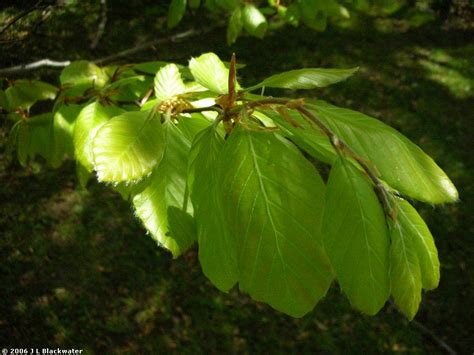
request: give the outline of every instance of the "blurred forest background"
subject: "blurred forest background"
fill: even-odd
[[[474,3],[466,0],[401,1],[396,11],[351,12],[351,19],[328,27],[324,32],[316,32],[304,26],[273,28],[263,40],[243,35],[229,48],[225,38],[225,22],[219,14],[211,14],[203,7],[187,13],[181,23],[171,31],[166,27],[167,1],[147,0],[69,0],[45,1],[1,0],[0,5],[0,69],[46,58],[60,61],[103,58],[147,42],[162,39],[189,30],[197,32],[183,39],[159,41],[154,46],[107,61],[120,63],[162,60],[186,64],[189,57],[213,50],[225,60],[235,51],[239,62],[247,65],[238,74],[244,86],[280,71],[304,67],[361,67],[360,71],[349,80],[322,90],[307,91],[300,94],[323,98],[338,105],[355,109],[380,119],[401,131],[431,155],[448,174],[459,189],[461,202],[438,207],[416,204],[436,239],[441,261],[441,282],[439,288],[424,295],[420,311],[413,322],[408,322],[390,303],[375,317],[365,316],[353,310],[335,285],[315,310],[300,320],[288,317],[233,290],[228,294],[221,293],[208,282],[201,272],[195,248],[175,261],[148,237],[126,202],[105,186],[93,182],[87,192],[76,184],[74,163],[70,162],[53,171],[39,161],[22,168],[5,150],[10,122],[2,117],[0,132],[0,347],[76,347],[96,354],[111,353],[385,353],[398,352],[471,354],[474,350],[474,156],[473,152],[474,66]],[[16,78],[37,78],[57,85],[60,68],[44,67],[34,71],[0,75],[3,87]],[[105,31],[98,34],[101,22]]]

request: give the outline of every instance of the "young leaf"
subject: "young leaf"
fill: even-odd
[[[309,105],[318,117],[326,124],[357,153],[375,165],[380,173],[382,179],[394,188],[406,195],[424,202],[434,203],[455,202],[458,198],[457,190],[448,177],[429,156],[407,138],[394,129],[375,119],[358,112],[333,106],[322,101]]]
[[[228,82],[229,70],[219,58],[218,56],[213,53],[206,53],[197,58],[192,58],[189,63],[189,67],[193,76],[197,82],[211,91],[218,94],[225,94],[228,90]],[[239,87],[238,82],[237,84],[237,90]]]
[[[186,7],[186,0],[172,0],[169,7],[168,14],[167,22],[168,28],[172,28],[176,26],[181,20],[185,13]]]
[[[82,109],[77,118],[74,129],[74,135],[73,139],[74,143],[75,156],[79,164],[89,172],[92,172],[94,164],[92,149],[92,142],[100,126],[113,117],[121,114],[125,111],[116,106],[105,106],[97,102],[93,102]]]
[[[246,4],[242,11],[242,19],[243,25],[245,29],[249,34],[258,38],[263,38],[267,29],[268,25],[266,19],[259,9],[252,4]]]
[[[220,162],[221,199],[224,208],[225,224],[238,244],[238,260],[240,288],[251,295],[254,299],[268,303],[276,309],[299,318],[311,310],[325,294],[332,280],[332,273],[326,256],[321,245],[320,225],[324,201],[324,184],[316,170],[303,156],[294,145],[282,137],[271,132],[252,131],[238,125],[233,131],[222,152]]]
[[[35,102],[43,100],[53,100],[56,96],[58,89],[51,85],[40,81],[32,80],[16,80],[12,86],[6,89],[5,96],[8,107],[5,109],[12,111],[18,108],[22,108],[28,110]]]
[[[185,138],[177,127],[172,122],[168,121],[163,124],[164,135],[166,140],[166,147],[163,158],[152,174],[149,184],[142,192],[133,197],[133,203],[136,213],[152,236],[159,244],[171,251],[175,258],[188,249],[195,240],[196,236],[194,221],[192,217],[193,211],[186,188],[188,156],[191,143]]]
[[[260,83],[248,88],[247,91],[252,91],[262,87],[283,88],[296,90],[297,89],[310,89],[324,87],[345,80],[358,70],[357,66],[356,68],[344,69],[335,69],[313,68],[293,70],[274,75],[267,78]]]
[[[418,258],[421,271],[421,280],[423,289],[427,290],[431,290],[438,287],[440,276],[440,266],[437,249],[435,245],[434,240],[428,228],[423,220],[414,208],[405,200],[398,198],[396,200],[397,220],[403,233],[407,236],[405,237],[410,240]]]
[[[242,30],[243,25],[242,20],[242,11],[240,7],[237,7],[233,12],[229,20],[226,36],[228,45],[230,45],[234,43],[240,34]]]
[[[326,204],[322,226],[324,246],[336,274],[339,284],[353,306],[365,313],[372,315],[376,314],[383,306],[390,294],[389,267],[389,239],[383,210],[368,178],[351,163],[339,157],[334,163],[327,183],[326,196]]]
[[[120,182],[130,182],[138,180],[151,173],[156,164],[161,160],[165,146],[163,132],[159,117],[152,111],[150,112],[127,112],[113,118],[101,126],[98,130],[93,140],[93,152],[95,168],[99,181],[119,183]]]
[[[154,84],[155,95],[158,101],[164,101],[177,95],[182,94],[187,90],[184,84],[178,67],[173,64],[169,64],[159,70],[155,77]]]
[[[199,259],[203,272],[217,288],[225,292],[232,288],[238,280],[237,253],[236,239],[232,238],[224,222],[223,207],[219,192],[218,161],[224,143],[223,139],[212,125],[196,137],[190,153],[189,164],[189,184],[193,205],[195,210],[194,215],[196,221],[199,250]]]

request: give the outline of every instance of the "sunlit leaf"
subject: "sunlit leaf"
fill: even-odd
[[[391,186],[406,195],[419,200],[431,203],[437,203],[452,202],[458,199],[457,190],[448,177],[429,156],[422,151],[418,146],[394,129],[375,119],[358,112],[333,106],[322,101],[317,101],[311,108],[321,120],[325,123],[358,154],[374,164],[384,180]]]
[[[100,126],[113,117],[119,115],[125,111],[116,106],[105,106],[97,102],[93,102],[82,109],[77,118],[74,129],[74,135],[73,139],[74,143],[75,157],[82,167],[91,173],[94,166],[94,162],[92,148],[92,142]]]
[[[242,19],[243,25],[246,31],[253,36],[259,38],[263,38],[267,29],[268,25],[266,19],[259,9],[252,4],[246,4],[242,11]]]
[[[263,87],[281,88],[292,89],[310,89],[327,86],[344,80],[351,76],[359,68],[342,69],[307,68],[309,69],[303,69],[293,70],[270,76],[260,83],[249,88],[246,90],[251,91]]]
[[[135,208],[135,212],[151,235],[159,244],[169,250],[175,258],[189,248],[196,239],[195,225],[192,216],[193,210],[186,188],[188,156],[191,142],[185,138],[177,127],[172,122],[168,121],[163,124],[166,147],[163,158],[152,174],[149,184],[142,192],[133,197],[133,204]]]
[[[52,138],[54,142],[54,150],[52,158],[52,166],[59,166],[65,157],[74,158],[74,147],[73,140],[75,121],[83,107],[83,105],[71,104],[70,105],[62,104],[59,108],[55,110],[53,118],[53,134]]]
[[[218,56],[213,53],[206,53],[197,58],[192,58],[189,63],[189,67],[193,76],[197,82],[211,91],[218,94],[225,94],[228,90],[228,82],[229,70],[219,58]],[[238,82],[237,84],[237,90],[239,87]]]
[[[242,290],[249,293],[254,299],[268,303],[276,309],[296,317],[299,317],[310,311],[325,294],[332,280],[332,274],[325,254],[322,249],[320,227],[324,203],[324,184],[316,170],[303,156],[294,145],[274,133],[248,130],[239,125],[234,129],[221,154],[220,177],[226,225],[238,245],[239,286]]]
[[[86,61],[76,61],[71,63],[68,67],[64,68],[60,76],[61,85],[67,87],[68,89],[65,94],[69,96],[81,95],[85,90],[92,87],[99,88],[103,87],[108,80],[109,79],[107,75],[103,70],[93,63]]]
[[[336,274],[339,284],[353,306],[365,313],[372,315],[377,313],[384,305],[390,294],[389,265],[389,239],[383,210],[374,191],[373,186],[366,176],[348,161],[338,158],[334,163],[327,183],[326,196],[326,204],[322,227],[324,246]]]
[[[175,64],[169,64],[159,70],[155,77],[154,81],[154,85],[155,95],[158,101],[164,101],[173,97],[177,95],[182,94],[186,91],[186,88],[181,77],[179,69]]]
[[[237,257],[236,240],[230,234],[224,222],[223,209],[223,202],[220,197],[218,184],[220,183],[217,169],[220,152],[224,144],[224,140],[218,133],[214,127],[209,127],[198,136],[194,142],[191,151],[189,161],[189,183],[193,204],[195,210],[194,214],[196,222],[199,248],[199,259],[203,272],[217,288],[223,291],[227,291],[234,286],[238,279]]]
[[[142,112],[127,112],[113,118],[102,125],[98,130],[93,140],[93,147],[94,165],[99,181],[119,183],[119,182],[134,181],[138,180],[151,173],[156,164],[161,160],[165,147],[163,133],[161,125],[160,118],[152,112]]]

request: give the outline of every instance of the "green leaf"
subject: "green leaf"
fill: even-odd
[[[77,118],[74,129],[74,138],[73,136],[75,155],[76,159],[88,172],[92,172],[94,166],[94,162],[92,148],[92,142],[100,126],[113,117],[122,114],[124,111],[116,106],[105,106],[97,102],[93,102],[82,109]]]
[[[116,101],[125,101],[132,102],[136,100],[140,100],[146,93],[150,87],[153,81],[153,79],[147,76],[141,75],[132,76],[120,79],[108,85],[104,89],[104,91],[113,92],[113,93],[110,97],[111,100]]]
[[[302,117],[300,113],[294,110],[283,109],[285,116],[277,112],[270,108],[271,109],[258,109],[255,114],[260,119],[259,113],[271,119],[281,130],[281,133],[292,141],[302,149],[312,156],[321,161],[327,163],[332,163],[335,159],[337,155],[328,137],[312,124]]]
[[[156,98],[160,101],[164,101],[169,99],[177,95],[182,94],[186,92],[186,88],[181,77],[180,71],[178,67],[173,64],[169,64],[159,70],[155,77],[154,82],[154,87]]]
[[[162,127],[161,126],[160,118],[155,115],[153,111],[149,112],[127,112],[113,118],[102,125],[98,130],[93,140],[93,152],[95,168],[99,181],[119,183],[120,182],[132,182],[138,180],[151,173],[156,164],[161,160],[165,146]]]
[[[108,76],[103,70],[93,63],[86,61],[76,61],[71,63],[68,67],[64,68],[60,76],[61,85],[66,87],[73,86],[64,93],[68,96],[73,96],[80,95],[87,89],[92,87],[99,88],[103,87],[108,80]]]
[[[8,100],[4,91],[0,89],[0,110],[8,110]]]
[[[240,2],[240,0],[215,0],[217,5],[221,8],[230,11],[232,11],[239,6]]]
[[[431,290],[438,287],[440,276],[440,266],[437,249],[435,245],[434,240],[428,228],[423,220],[414,208],[406,201],[396,197],[397,217],[396,217],[401,229],[408,239],[410,239],[418,257],[421,270],[421,278],[423,290]]]
[[[168,14],[167,22],[168,28],[172,28],[176,26],[181,20],[185,13],[187,0],[172,0],[169,7]]]
[[[150,177],[149,185],[140,193],[133,197],[133,203],[136,215],[140,218],[146,228],[160,245],[170,250],[175,258],[188,249],[196,239],[195,225],[192,216],[193,211],[186,188],[188,156],[191,144],[172,122],[168,121],[163,124],[163,128],[166,141],[166,147],[163,158]]]
[[[226,36],[227,40],[227,44],[230,45],[234,43],[240,34],[242,30],[243,25],[242,20],[242,11],[240,7],[237,7],[233,12],[229,20]]]
[[[226,94],[228,91],[228,82],[229,70],[219,58],[218,56],[213,53],[206,53],[197,58],[192,58],[189,63],[189,67],[193,76],[197,82],[211,91],[218,94]],[[240,88],[237,82],[236,89]]]
[[[351,163],[339,157],[334,163],[327,183],[326,196],[326,205],[322,227],[324,246],[336,274],[339,284],[353,306],[365,313],[372,315],[376,314],[383,306],[390,294],[389,267],[389,239],[383,210],[368,178]]]
[[[88,188],[87,187],[87,184],[89,180],[92,176],[91,172],[84,167],[79,161],[76,161],[76,177],[78,181],[80,186],[84,189]]]
[[[76,119],[83,107],[83,105],[71,104],[63,104],[54,112],[53,121],[53,131],[54,151],[52,155],[52,165],[55,167],[59,166],[66,157],[70,158],[74,157],[74,146],[73,142],[74,128]]]
[[[406,221],[402,216],[402,219],[395,222],[390,220],[390,235],[391,239],[390,254],[390,268],[391,292],[395,302],[399,309],[406,315],[409,320],[413,319],[418,309],[421,299],[422,282],[421,281],[421,270],[417,253],[413,243],[411,232],[406,230]]]
[[[326,256],[322,248],[320,228],[324,202],[324,184],[316,170],[303,156],[295,146],[282,137],[271,132],[250,131],[238,125],[233,131],[223,150],[220,161],[221,196],[225,214],[225,223],[238,245],[239,284],[242,290],[249,293],[254,299],[268,303],[276,309],[298,318],[310,311],[325,294],[332,280],[332,273]]]
[[[189,0],[189,4],[188,2],[190,8],[193,9],[198,9],[200,6],[200,0]]]
[[[217,167],[220,153],[224,144],[224,140],[212,125],[196,137],[191,150],[189,161],[189,184],[193,205],[195,210],[194,214],[196,222],[199,250],[199,259],[203,272],[217,288],[225,292],[232,288],[238,280],[237,253],[236,239],[232,238],[227,227],[224,222],[223,207],[218,187],[219,179]]]
[[[283,88],[296,90],[297,89],[310,89],[328,86],[346,79],[359,69],[358,68],[344,69],[334,69],[312,68],[305,69],[293,70],[271,76],[260,83],[253,86],[246,90],[251,91],[262,87]]]
[[[266,19],[259,9],[252,4],[246,4],[243,9],[242,13],[242,17],[243,25],[245,29],[249,34],[258,38],[263,38],[267,29],[268,25]]]
[[[411,141],[394,129],[375,119],[358,112],[333,106],[322,101],[318,101],[314,104],[309,105],[319,118],[327,125],[358,154],[375,165],[381,176],[389,185],[406,195],[424,202],[435,203],[453,202],[458,200],[457,190],[448,177],[430,157]]]
[[[151,62],[146,62],[135,64],[131,67],[136,71],[141,72],[147,74],[153,75],[153,76],[163,67],[171,63],[163,61],[149,61]],[[177,65],[180,69],[180,70],[185,67],[181,65]]]
[[[7,109],[12,111],[18,108],[29,110],[32,105],[38,101],[45,100],[54,100],[56,96],[58,89],[51,85],[40,81],[32,80],[16,80],[12,86],[6,89],[5,93],[6,101],[8,105]]]

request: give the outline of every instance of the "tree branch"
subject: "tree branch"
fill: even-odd
[[[106,0],[100,0],[101,10],[101,20],[98,27],[96,35],[93,40],[90,46],[91,49],[95,49],[97,46],[105,31],[105,29],[107,22],[107,5]]]
[[[158,44],[161,44],[169,42],[178,42],[183,40],[189,38],[204,34],[211,31],[216,27],[210,27],[200,30],[190,29],[190,30],[183,32],[164,38],[157,39],[152,41],[146,42],[136,46],[114,54],[93,60],[94,63],[99,64],[103,64],[119,59],[152,47]],[[0,69],[0,75],[10,74],[32,70],[47,66],[52,67],[63,67],[67,66],[72,62],[68,60],[64,61],[54,61],[46,58],[46,59],[39,60],[31,63]]]

